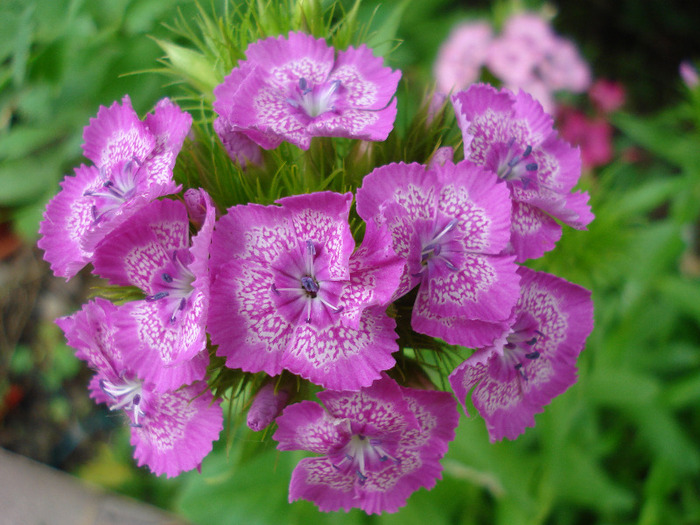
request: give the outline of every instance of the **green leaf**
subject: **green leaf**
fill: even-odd
[[[159,39],[154,39],[165,53],[172,74],[179,76],[198,90],[203,93],[212,93],[219,82],[216,72],[215,65],[210,63],[204,55],[187,48],[178,45],[171,42]]]

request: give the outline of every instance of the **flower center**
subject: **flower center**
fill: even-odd
[[[511,333],[507,336],[503,354],[500,358],[503,365],[505,365],[506,370],[515,370],[526,382],[528,378],[525,368],[527,362],[540,358],[540,353],[535,347],[538,341],[545,336],[536,329],[536,325],[533,319],[521,317],[515,324]]]
[[[532,152],[533,148],[529,145],[520,153],[519,148],[515,146],[515,139],[511,138],[504,151],[499,152],[499,157],[497,169],[497,174],[500,179],[508,181],[518,180],[522,180],[526,186],[529,182],[529,177],[533,175],[539,167],[532,157]]]
[[[330,280],[327,276],[327,257],[317,253],[316,247],[312,241],[308,240],[300,248],[301,253],[291,254],[291,258],[280,262],[280,266],[276,269],[276,276],[271,288],[278,311],[290,322],[296,324],[300,323],[313,324],[320,328],[335,321],[333,316],[341,312],[344,308],[338,305],[343,283]]]
[[[100,387],[104,393],[108,395],[113,401],[109,406],[110,410],[116,410],[123,409],[127,412],[131,412],[132,416],[132,426],[138,427],[142,425],[138,421],[146,415],[141,407],[142,403],[142,381],[135,379],[122,379],[122,382],[116,383],[102,379],[99,382]]]
[[[286,101],[293,107],[303,110],[308,117],[314,118],[327,112],[335,110],[335,106],[338,96],[337,92],[341,84],[341,80],[336,80],[319,84],[314,86],[310,85],[306,79],[303,77],[299,79],[299,83],[292,91]]]
[[[381,470],[390,460],[395,464],[399,464],[400,460],[391,454],[387,449],[393,448],[389,444],[378,438],[372,438],[359,434],[354,434],[343,448],[338,453],[331,457],[335,469],[346,472],[354,472],[360,485],[366,482],[368,472]]]
[[[115,211],[119,208],[126,202],[134,197],[137,192],[137,177],[139,170],[140,164],[136,158],[123,164],[119,170],[115,170],[111,179],[107,175],[103,167],[100,170],[100,178],[104,181],[101,187],[95,190],[85,192],[83,196],[89,196],[93,198],[92,214],[94,223],[111,218]]]
[[[174,250],[170,263],[160,273],[160,278],[155,279],[153,286],[155,293],[146,297],[145,301],[163,301],[165,310],[169,316],[169,323],[175,323],[187,306],[189,298],[193,291],[192,283],[196,279],[189,268],[192,256],[187,249]]]
[[[423,242],[420,256],[421,269],[418,275],[421,275],[426,268],[430,271],[437,263],[441,263],[451,271],[459,271],[458,267],[454,262],[455,256],[461,252],[459,244],[454,238],[453,232],[458,224],[458,219],[453,218],[444,226],[441,229],[433,228],[431,232]]]

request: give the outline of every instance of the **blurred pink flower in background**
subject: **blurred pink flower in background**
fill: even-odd
[[[679,68],[679,72],[682,79],[688,88],[693,89],[697,87],[700,83],[700,77],[697,70],[691,61],[685,60],[681,62]]]
[[[585,92],[591,84],[591,70],[573,42],[556,34],[547,20],[536,13],[524,12],[512,16],[507,20],[500,35],[494,36],[490,24],[486,22],[469,22],[456,28],[440,50],[435,67],[437,90],[444,93],[462,90],[480,79],[481,66],[485,66],[507,88],[514,91],[521,89],[536,98],[548,113],[555,110],[554,91]]]
[[[613,156],[612,136],[613,128],[603,117],[588,118],[582,111],[569,107],[560,107],[558,115],[559,131],[564,139],[580,148],[583,169],[591,169],[606,164],[612,160]]]
[[[595,108],[600,112],[604,114],[610,113],[619,109],[624,105],[626,97],[626,92],[624,87],[621,83],[605,79],[597,79],[589,90],[588,95]]]
[[[481,67],[484,65],[493,36],[493,32],[489,23],[485,22],[469,22],[454,29],[445,43],[441,47],[434,71],[437,82],[437,90],[443,93],[448,93],[453,90],[460,90],[479,80]]]

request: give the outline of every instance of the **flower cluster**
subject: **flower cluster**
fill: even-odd
[[[90,396],[124,413],[132,431],[135,458],[156,473],[171,476],[198,467],[222,429],[222,400],[245,391],[249,397],[248,426],[255,432],[276,424],[273,437],[280,450],[306,450],[318,455],[301,461],[292,473],[289,500],[308,499],[325,512],[356,507],[368,513],[396,512],[418,488],[432,489],[441,475],[441,464],[460,417],[452,393],[437,390],[441,371],[463,405],[472,389],[475,408],[482,414],[492,439],[513,439],[534,424],[534,415],[576,381],[576,360],[593,325],[590,292],[552,275],[527,269],[522,263],[553,249],[563,230],[559,222],[582,229],[593,219],[585,193],[572,191],[580,175],[580,152],[558,137],[551,118],[531,96],[479,84],[451,96],[465,154],[446,146],[421,162],[395,161],[373,166],[353,183],[306,177],[307,190],[283,192],[264,202],[214,203],[216,185],[182,190],[173,180],[173,168],[192,119],[166,99],[142,123],[128,102],[101,109],[85,131],[85,154],[96,166],[78,168],[46,210],[39,243],[57,276],[70,277],[90,262],[93,273],[130,292],[119,305],[98,297],[78,312],[57,321],[77,355],[95,370]],[[250,43],[242,59],[209,97],[215,116],[209,121],[230,164],[242,178],[287,169],[269,149],[294,153],[284,158],[309,159],[307,150],[318,137],[335,137],[346,149],[349,140],[383,142],[393,129],[397,105],[395,93],[400,76],[365,46],[336,50],[324,40],[299,32]],[[463,358],[448,370],[431,371],[417,356],[420,350],[442,352],[448,345]],[[364,141],[356,151],[370,159],[372,150]]]
[[[528,11],[512,15],[505,23],[499,35],[495,35],[489,23],[482,21],[474,21],[458,26],[441,48],[435,66],[435,73],[438,91],[445,93],[456,92],[479,80],[483,66],[509,89],[521,89],[536,97],[548,112],[554,109],[553,93],[559,91],[578,93],[584,92],[591,83],[591,74],[588,66],[582,58],[573,42],[556,34],[547,21],[540,15]]]

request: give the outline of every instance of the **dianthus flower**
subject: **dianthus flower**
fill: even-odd
[[[430,490],[441,475],[440,461],[454,436],[459,417],[453,397],[445,392],[417,390],[398,386],[391,378],[384,376],[369,387],[356,392],[342,392],[324,391],[317,394],[326,409],[310,400],[288,406],[277,420],[279,426],[273,437],[281,450],[307,450],[324,456],[304,459],[294,469],[290,483],[289,500],[306,499],[316,504],[322,512],[359,508],[368,513],[396,512],[413,492],[422,487]]]
[[[95,273],[117,285],[139,287],[146,295],[145,299],[128,302],[120,307],[115,318],[130,363],[139,376],[155,384],[158,389],[173,390],[184,384],[204,378],[207,363],[205,326],[207,315],[210,280],[208,266],[209,250],[215,219],[215,210],[209,196],[200,189],[206,207],[203,225],[190,244],[189,223],[185,206],[179,201],[168,200],[154,201],[141,209],[110,234],[95,252]]]
[[[512,256],[499,256],[509,241],[511,205],[507,189],[498,183],[494,174],[467,161],[456,164],[445,160],[444,164],[435,163],[428,168],[419,164],[391,164],[377,168],[364,178],[362,186],[357,192],[357,212],[365,221],[387,227],[391,233],[393,248],[406,262],[400,285],[394,297],[398,298],[420,284],[413,309],[411,324],[416,331],[440,338],[452,344],[477,347],[492,343],[496,335],[502,332],[518,294],[518,278]]]
[[[250,372],[264,371],[273,377],[285,369],[326,388],[354,390],[369,385],[395,363],[390,354],[398,349],[395,323],[384,311],[396,287],[404,263],[391,250],[388,232],[368,226],[362,246],[353,254],[355,244],[347,221],[353,195],[323,192],[289,197],[277,201],[280,206],[245,205],[232,207],[217,223],[212,244],[212,262],[213,282],[208,326],[212,342],[219,345],[217,354],[226,357],[226,366]]]
[[[512,323],[507,333],[504,348],[482,348],[453,371],[449,379],[455,394],[466,410],[466,398],[473,387],[472,399],[475,407],[484,419],[492,442],[506,438],[513,439],[535,424],[534,414],[542,412],[544,406],[576,382],[576,360],[593,328],[593,306],[589,291],[555,276],[521,267],[518,272],[522,276],[520,297],[514,309]]]
[[[552,119],[530,95],[521,91],[516,95],[507,90],[498,91],[488,85],[477,84],[464,91],[453,95],[452,100],[463,138],[465,157],[475,163],[488,168],[508,185],[513,203],[511,244],[506,252],[516,254],[518,262],[539,257],[553,248],[563,232],[555,218],[577,229],[583,229],[593,218],[588,202],[588,193],[569,193],[578,181],[581,171],[580,152],[558,137],[553,128]]]
[[[129,97],[125,95],[121,105],[115,102],[110,108],[101,107],[97,115],[85,129],[83,149],[86,157],[93,162],[93,166],[82,165],[75,170],[75,176],[67,176],[61,184],[62,189],[48,204],[39,231],[42,236],[38,242],[55,275],[70,278],[92,260],[95,248],[106,235],[138,209],[157,197],[174,193],[179,189],[172,180],[172,171],[176,158],[191,124],[191,117],[167,99],[160,100],[154,112],[141,121],[131,105]]]
[[[146,464],[155,475],[165,474],[169,477],[198,467],[209,452],[223,427],[223,416],[219,401],[215,402],[205,382],[196,382],[173,391],[160,391],[151,383],[138,376],[130,365],[128,345],[122,338],[119,330],[112,321],[118,308],[108,301],[99,298],[83,306],[82,310],[70,316],[57,319],[57,323],[65,333],[69,345],[76,349],[76,356],[85,361],[96,372],[89,386],[91,397],[99,403],[106,403],[111,410],[123,410],[126,414],[131,427],[131,444],[135,447],[134,454],[139,466]]]
[[[308,150],[312,136],[347,137],[373,141],[384,140],[392,129],[396,113],[396,101],[393,97],[401,74],[383,66],[382,59],[374,56],[365,45],[337,52],[324,41],[307,34],[291,32],[287,37],[271,37],[251,44],[246,51],[246,57],[214,91],[216,97],[214,108],[218,115],[215,127],[225,145],[239,139],[233,134],[242,133],[264,149],[274,149],[284,140]]]

